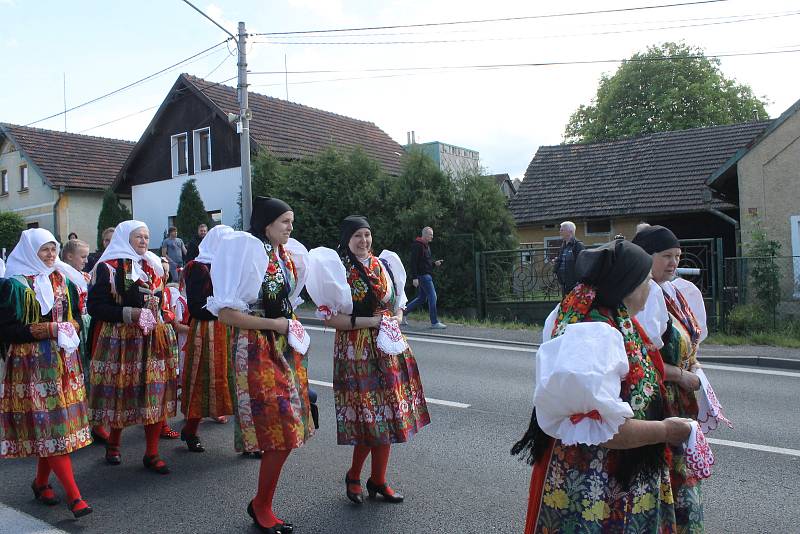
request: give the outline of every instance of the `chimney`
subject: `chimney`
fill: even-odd
[[[415,131],[411,131],[411,143],[414,144],[416,143],[415,138]]]
[[[410,145],[411,143],[411,132],[407,132],[407,144]]]

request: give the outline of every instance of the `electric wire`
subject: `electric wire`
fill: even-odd
[[[251,33],[250,36],[266,36],[335,33],[350,31],[366,31],[411,28],[449,26],[471,24],[477,24],[554,18],[626,12],[631,12],[665,8],[722,3],[730,0],[700,0],[698,1],[664,4],[649,6],[640,6],[599,10],[568,12],[549,14],[481,19],[458,21],[447,21],[399,25],[392,25],[365,27],[357,27],[296,31]]]
[[[218,47],[227,42],[227,39],[210,47],[156,72],[128,84],[124,86],[59,112],[37,120],[28,123],[23,126],[31,126],[59,116],[94,103],[134,87],[138,85],[189,61]]]

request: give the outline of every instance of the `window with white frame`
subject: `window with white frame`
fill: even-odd
[[[28,170],[27,165],[23,165],[19,167],[20,181],[20,191],[26,191],[29,189]]]
[[[9,192],[8,174],[7,170],[2,170],[0,173],[0,195],[7,195]]]
[[[193,147],[194,173],[202,172],[211,170],[211,146],[210,129],[209,127],[193,131]]]
[[[188,174],[188,137],[186,133],[182,133],[171,136],[171,150],[172,172],[173,177]]]

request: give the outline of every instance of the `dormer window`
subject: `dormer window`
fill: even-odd
[[[175,177],[188,174],[188,137],[186,133],[182,133],[171,136],[171,150],[172,172],[172,176]]]
[[[210,128],[202,128],[204,129],[194,130],[193,137],[194,172],[197,173],[211,170],[211,147]]]

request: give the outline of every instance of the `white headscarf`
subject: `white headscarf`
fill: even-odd
[[[210,229],[199,245],[199,254],[195,259],[195,261],[207,264],[211,264],[213,260],[220,243],[224,237],[234,231],[230,226],[224,225],[217,225]]]
[[[5,263],[1,257],[0,259],[0,278],[6,277],[5,276],[5,269],[6,271]]]
[[[87,289],[86,281],[81,273],[59,259],[60,246],[52,233],[44,229],[36,228],[23,231],[17,244],[9,256],[5,274],[6,277],[19,276],[34,276],[34,291],[41,308],[41,314],[46,315],[52,309],[54,302],[54,295],[52,286],[48,277],[52,272],[57,270],[83,291]],[[38,255],[40,248],[50,242],[56,244],[56,253],[57,259],[52,267],[47,267]]]
[[[244,312],[249,311],[249,305],[257,300],[269,261],[264,245],[261,240],[247,232],[235,231],[226,235],[220,243],[211,266],[211,277],[213,288],[213,295],[207,299],[206,309],[217,317],[221,309],[230,308]]]
[[[109,245],[105,250],[99,259],[95,267],[105,261],[123,259],[131,259],[133,267],[131,275],[131,279],[135,282],[140,279],[145,278],[145,274],[141,268],[139,261],[144,259],[150,265],[159,276],[163,276],[164,272],[160,258],[156,255],[149,251],[142,255],[138,254],[130,244],[130,234],[137,229],[143,227],[149,230],[145,222],[134,220],[128,220],[117,225]]]

